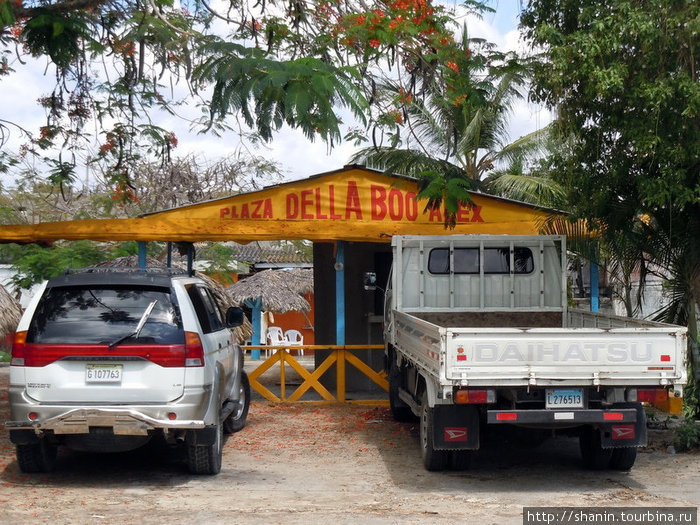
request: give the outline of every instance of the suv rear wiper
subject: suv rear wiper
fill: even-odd
[[[132,337],[138,337],[145,324],[156,304],[159,300],[155,300],[150,303],[143,313],[135,330],[128,334],[119,338],[113,342],[108,345],[108,347],[110,350],[128,339]]]

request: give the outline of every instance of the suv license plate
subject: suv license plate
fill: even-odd
[[[546,392],[546,408],[583,408],[583,393],[582,389],[548,389]]]
[[[121,382],[123,366],[122,364],[86,364],[86,372],[85,379],[86,383],[112,383]]]

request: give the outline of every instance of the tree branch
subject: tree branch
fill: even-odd
[[[46,10],[56,13],[71,13],[80,10],[94,10],[111,0],[66,0],[66,1],[48,5],[44,5],[40,7],[26,7],[22,5],[17,5],[13,2],[9,2],[12,10],[17,19],[32,18],[37,15]]]

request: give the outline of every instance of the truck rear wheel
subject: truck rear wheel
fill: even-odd
[[[632,468],[635,462],[637,455],[637,447],[626,447],[620,448],[613,449],[610,465],[611,469],[624,471]]]
[[[613,449],[603,449],[601,443],[601,434],[600,430],[589,426],[584,428],[580,436],[580,449],[584,464],[588,468],[594,470],[603,470],[611,467],[611,460],[613,456]]]
[[[388,381],[389,381],[389,397],[390,407],[394,420],[401,422],[406,422],[415,421],[415,416],[410,408],[399,396],[399,390],[401,386],[401,371],[394,361],[390,366]]]
[[[469,450],[450,450],[449,453],[449,467],[451,470],[458,471],[468,470],[471,466],[472,459],[475,451]]]
[[[429,407],[427,393],[424,393],[422,399],[419,430],[421,449],[421,455],[425,468],[430,471],[437,471],[444,470],[447,464],[449,451],[435,449],[433,436],[434,430],[434,424],[433,420],[434,412],[434,408]]]

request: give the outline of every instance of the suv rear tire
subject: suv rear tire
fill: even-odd
[[[49,443],[46,438],[41,438],[38,443],[24,444],[20,444],[16,445],[16,453],[20,470],[25,473],[35,473],[48,472],[52,471],[55,465],[57,453],[57,446]]]
[[[222,463],[223,441],[223,425],[219,421],[216,426],[215,439],[213,443],[208,445],[187,444],[187,462],[189,470],[192,474],[203,475],[214,475],[220,472]]]

